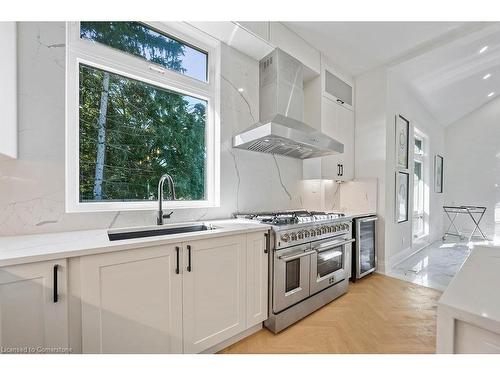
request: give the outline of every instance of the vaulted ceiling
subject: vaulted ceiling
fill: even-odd
[[[500,93],[500,23],[444,22],[284,22],[284,24],[312,45],[323,52],[334,62],[348,72],[355,76],[384,65],[395,71],[414,92],[417,97],[442,125],[448,125],[493,99]],[[484,46],[488,46],[483,52],[479,52]]]

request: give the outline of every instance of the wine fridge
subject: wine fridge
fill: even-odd
[[[378,219],[376,216],[369,216],[365,217],[354,218],[353,229],[353,237],[355,240],[355,246],[353,246],[352,257],[351,280],[355,281],[371,273],[375,270],[377,265],[376,240],[376,223]]]

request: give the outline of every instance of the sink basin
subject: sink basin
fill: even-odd
[[[149,229],[140,230],[118,231],[112,231],[108,232],[108,236],[110,241],[114,241],[147,237],[159,236],[186,233],[204,231],[216,229],[214,227],[203,224],[198,224],[196,225],[192,225],[165,227],[161,227]]]

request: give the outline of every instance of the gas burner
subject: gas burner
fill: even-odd
[[[261,223],[265,223],[280,226],[296,224],[304,224],[338,219],[344,217],[345,215],[341,213],[331,213],[315,211],[296,210],[298,211],[269,212],[263,213],[241,214],[237,214],[236,217],[240,217],[260,221]]]

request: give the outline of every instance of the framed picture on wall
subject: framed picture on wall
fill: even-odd
[[[443,157],[440,155],[436,155],[435,158],[435,192],[438,193],[443,193]]]
[[[409,121],[402,116],[397,114],[396,119],[396,160],[397,168],[400,169],[408,170],[409,166]]]
[[[396,215],[395,215],[397,223],[400,223],[408,221],[408,217],[409,203],[408,201],[409,197],[409,173],[402,171],[397,171],[396,174]]]

